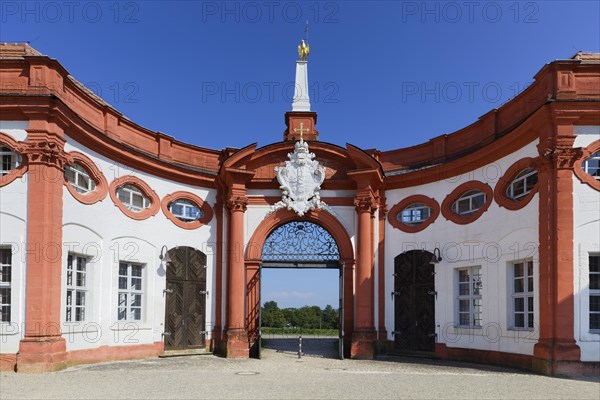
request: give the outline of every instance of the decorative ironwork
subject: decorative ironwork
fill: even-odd
[[[309,222],[303,222],[293,221],[279,227],[269,235],[263,247],[262,254],[263,261],[309,262],[314,262],[335,261],[339,260],[339,249],[337,244],[329,232],[319,225]]]

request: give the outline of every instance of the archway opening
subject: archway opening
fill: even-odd
[[[259,339],[254,347],[253,355],[261,357],[261,347],[291,356],[296,356],[300,350],[304,356],[323,357],[343,357],[343,313],[344,305],[343,264],[340,260],[340,253],[338,244],[332,235],[321,225],[308,221],[290,221],[279,226],[270,233],[262,247],[262,261],[259,266],[259,300],[258,333]],[[323,298],[335,297],[335,301],[324,302]],[[275,299],[283,300],[281,309]],[[329,292],[329,297],[325,296],[323,292]],[[320,304],[315,304],[321,296]]]

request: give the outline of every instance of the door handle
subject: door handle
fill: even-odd
[[[401,292],[399,291],[393,291],[392,290],[391,295],[393,301],[395,295],[398,296],[396,295],[401,295]]]
[[[208,295],[209,293],[209,291],[207,290],[205,291],[199,291],[199,295],[200,294]]]
[[[163,332],[162,335],[165,336],[171,336],[171,332]]]
[[[173,292],[173,290],[171,289],[165,289],[164,288],[163,293],[172,294]]]

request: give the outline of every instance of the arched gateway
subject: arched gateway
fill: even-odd
[[[293,211],[279,210],[269,215],[257,228],[247,246],[245,263],[247,284],[246,293],[246,324],[249,336],[250,354],[260,358],[260,334],[261,272],[262,268],[332,268],[340,270],[339,297],[340,328],[339,333],[339,357],[350,356],[350,344],[353,322],[353,280],[352,276],[354,261],[352,245],[347,232],[338,220],[328,212],[323,210],[313,210],[300,219]]]

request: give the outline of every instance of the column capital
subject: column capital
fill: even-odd
[[[248,202],[248,198],[245,196],[231,196],[226,202],[226,206],[229,211],[232,212],[245,212],[247,209]]]
[[[561,135],[554,138],[549,138],[539,143],[538,148],[541,164],[545,164],[548,166],[553,166],[559,169],[573,169],[575,162],[583,156],[583,150],[580,148],[574,148],[573,145],[575,140],[574,136]],[[546,163],[542,162],[547,159]]]
[[[23,151],[27,158],[29,164],[42,164],[51,167],[55,167],[60,169],[64,168],[64,165],[72,162],[69,156],[64,152],[64,148],[62,143],[54,141],[45,140],[41,141],[29,142],[24,146]]]
[[[354,201],[354,205],[356,209],[359,214],[364,213],[370,213],[372,217],[379,206],[379,198],[371,193],[368,194],[362,194],[355,197]]]

